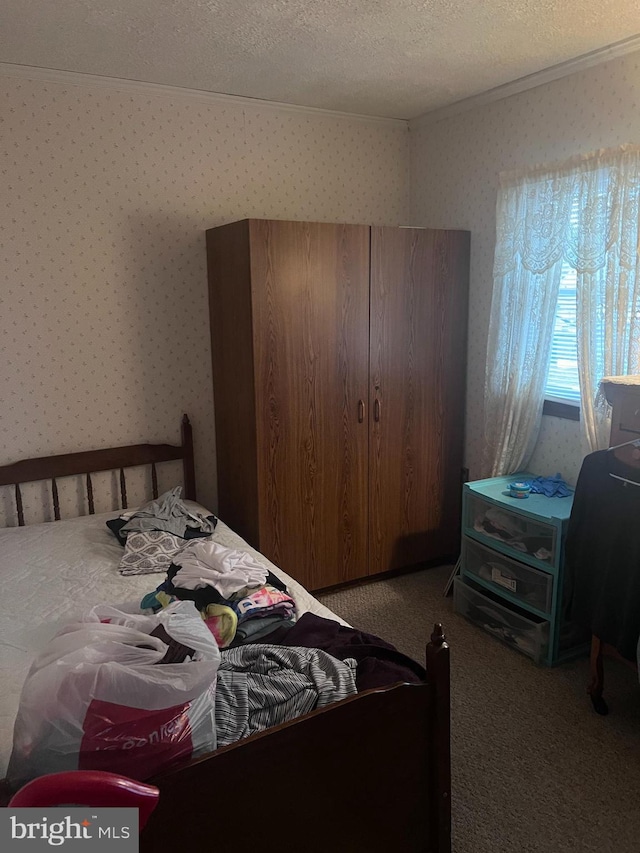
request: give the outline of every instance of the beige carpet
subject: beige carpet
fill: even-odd
[[[454,613],[452,599],[442,595],[451,567],[442,567],[319,596],[324,603],[355,626],[391,641],[401,650],[419,660],[424,659],[424,649],[434,621],[442,621],[452,653],[452,763],[453,853],[560,853],[567,851],[593,853],[640,853],[640,685],[634,671],[607,658],[605,672],[605,695],[611,710],[606,718],[595,714],[585,690],[588,666],[586,658],[552,669],[538,666]]]

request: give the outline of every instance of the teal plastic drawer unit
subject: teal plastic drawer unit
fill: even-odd
[[[532,493],[526,498],[512,497],[509,483],[534,480],[537,475],[525,471],[511,475],[464,483],[463,491],[463,532],[459,575],[454,584],[454,609],[468,619],[537,662],[552,665],[583,652],[587,639],[564,621],[562,608],[564,540],[574,497],[551,497]]]

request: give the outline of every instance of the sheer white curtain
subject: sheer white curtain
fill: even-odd
[[[596,398],[599,381],[605,375],[639,372],[640,283],[638,273],[638,184],[640,177],[640,145],[577,157],[556,166],[544,166],[501,175],[497,206],[497,236],[494,267],[494,286],[489,333],[485,387],[485,470],[492,476],[509,473],[525,467],[536,440],[540,424],[561,269],[564,259],[577,270],[578,307],[577,312],[578,358],[583,412],[582,423],[591,449],[601,445],[606,433],[606,407]]]
[[[598,152],[583,165],[576,188],[577,215],[573,217],[568,242],[568,259],[577,271],[577,312],[578,366],[581,396],[581,420],[584,435],[591,450],[607,447],[609,432],[608,407],[604,396],[598,393],[599,383],[604,376],[640,373],[640,147],[630,147],[622,150]]]
[[[485,469],[491,477],[520,470],[531,454],[539,430],[563,257],[564,226],[569,216],[571,195],[565,191],[561,174],[533,171],[501,174],[496,213],[497,237],[494,264],[494,284],[489,332],[484,403]]]

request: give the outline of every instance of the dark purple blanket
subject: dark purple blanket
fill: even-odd
[[[357,661],[356,680],[358,691],[381,687],[386,687],[398,682],[420,683],[426,681],[426,671],[422,666],[379,637],[351,628],[344,627],[337,622],[307,612],[290,628],[278,628],[273,632],[260,640],[261,643],[321,649],[341,660],[352,658]]]

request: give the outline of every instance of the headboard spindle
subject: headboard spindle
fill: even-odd
[[[91,476],[89,472],[87,472],[86,479],[87,496],[89,512],[91,515],[95,514],[94,504],[93,491]]]
[[[54,516],[55,520],[60,520],[60,511],[58,491],[57,486],[56,479],[52,477],[51,481],[52,487],[52,496],[53,500]]]
[[[21,492],[19,484],[15,484],[15,494],[16,506],[18,518],[18,526],[25,526],[23,506]]]
[[[127,501],[126,482],[124,470],[123,468],[120,468],[120,480],[121,502],[121,506],[122,510],[127,509]]]

